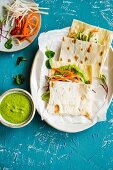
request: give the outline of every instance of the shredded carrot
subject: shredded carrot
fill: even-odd
[[[69,81],[66,79],[60,78],[58,79],[50,79],[53,81]]]
[[[28,42],[32,43],[32,40],[30,38],[26,37],[25,37],[27,41],[30,41]]]
[[[24,35],[26,35],[26,31],[28,27],[28,25],[32,25],[33,26],[33,32],[31,32],[31,33],[27,34],[27,36],[31,36],[34,35],[37,31],[39,29],[39,24],[40,24],[40,16],[37,14],[36,13],[32,13],[28,17],[22,32]],[[34,24],[34,20],[36,20],[36,24]],[[31,23],[32,23],[32,24]],[[34,25],[34,26],[33,25]]]
[[[25,36],[24,38],[18,40],[21,42],[25,41],[26,40]]]
[[[57,75],[52,75],[50,79],[53,81],[69,81],[69,80],[73,82],[77,82],[80,81],[80,76],[78,75],[72,74],[74,75],[65,75],[62,77],[61,77]]]
[[[65,74],[65,72],[69,74],[66,75],[70,74],[72,76],[74,73],[68,70],[60,70],[57,68],[53,68],[51,69],[57,72],[62,73],[64,72]]]
[[[21,42],[25,41],[26,40],[31,43],[32,43],[32,40],[30,38],[26,37],[23,38],[18,40]]]
[[[35,24],[33,22],[29,21],[27,22],[31,25],[29,26],[33,26],[34,28]]]
[[[40,26],[40,15],[35,13],[30,13],[26,19],[24,17],[21,23],[22,32],[18,34],[12,36],[19,38],[23,38],[28,37],[35,35],[38,31]]]
[[[53,68],[51,69],[57,72],[64,73],[62,72],[66,73],[64,72],[68,73],[63,75],[64,77],[69,79],[70,78],[78,78],[76,79],[80,80],[80,76],[79,76],[68,70],[60,70],[57,68]]]
[[[93,29],[91,32],[95,33],[99,31],[97,29]]]

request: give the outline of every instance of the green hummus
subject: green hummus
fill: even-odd
[[[7,121],[11,123],[18,124],[19,124],[26,121],[30,115],[32,110],[32,108],[30,100],[29,101],[28,97],[21,93],[12,93],[8,95],[2,100],[2,101],[0,105],[0,113],[3,118]]]

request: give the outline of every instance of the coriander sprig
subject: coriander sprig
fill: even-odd
[[[11,49],[13,45],[12,43],[12,39],[7,39],[7,41],[6,41],[4,46],[5,46],[6,49]]]
[[[25,80],[25,79],[24,75],[20,74],[19,74],[15,76],[14,79],[16,84],[19,85],[23,84]]]
[[[51,49],[46,48],[45,54],[48,59],[46,61],[46,67],[49,69],[53,68],[52,67],[52,61],[55,54],[56,53],[50,50]]]
[[[24,57],[18,57],[17,60],[17,65],[19,65],[22,61],[26,61],[28,60]]]
[[[101,84],[100,84],[104,89],[106,93],[106,97],[104,98],[107,98],[108,93],[108,89],[107,80],[105,75],[100,75]]]

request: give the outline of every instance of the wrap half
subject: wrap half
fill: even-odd
[[[107,53],[107,48],[105,46],[97,44],[90,42],[83,41],[76,39],[78,40],[73,40],[75,39],[67,37],[63,37],[61,48],[60,57],[59,56],[59,61],[72,62],[77,62],[83,64],[89,64],[93,65],[93,76],[95,77],[99,77],[100,73],[101,73],[102,67],[105,61]]]
[[[48,113],[54,114],[58,114],[63,116],[66,115],[85,116],[89,119],[92,119],[92,84],[91,86],[92,80],[92,66],[90,65],[85,65],[77,63],[75,63],[61,62],[55,61],[54,60],[52,69],[49,72],[49,98],[47,106],[47,109]]]
[[[73,20],[71,28],[70,28],[68,36],[72,38],[74,37],[75,38],[80,39],[78,40],[88,41],[96,43],[107,46],[108,47],[110,47],[113,37],[113,32],[105,29],[90,25],[86,23],[82,22],[78,20]]]
[[[88,119],[92,119],[92,90],[91,85],[79,84],[80,83],[66,82],[62,82],[58,81],[54,82],[50,81],[50,97],[48,105],[47,104],[47,109],[48,113],[54,114],[58,114],[63,116],[66,115],[67,115],[86,116]]]

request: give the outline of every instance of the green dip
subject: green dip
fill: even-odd
[[[22,123],[26,121],[30,115],[32,111],[32,107],[31,102],[27,96],[26,96],[22,93],[18,93],[14,92],[16,93],[12,93],[3,98],[3,99],[0,105],[0,113],[3,118],[7,121],[11,123],[18,124]]]

